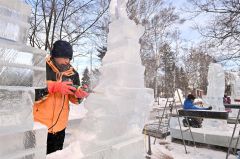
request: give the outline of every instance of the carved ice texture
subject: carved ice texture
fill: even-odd
[[[69,146],[63,154],[70,152],[74,153],[77,147],[81,147],[81,152],[83,153],[84,159],[109,159],[144,159],[143,148],[144,148],[142,132],[143,127],[153,100],[153,91],[144,87],[144,68],[141,63],[140,53],[139,39],[143,33],[143,27],[137,25],[127,17],[126,6],[127,0],[111,0],[110,11],[112,21],[110,25],[110,31],[108,37],[108,51],[103,60],[103,65],[101,69],[100,84],[94,89],[95,93],[91,94],[86,101],[85,106],[88,111],[86,117],[82,120],[79,128],[80,132],[78,139],[80,146],[76,142],[72,152]],[[80,149],[76,153],[80,154]]]
[[[223,99],[225,87],[225,76],[224,71],[221,65],[216,63],[211,63],[209,67],[208,75],[208,79],[207,96],[205,100],[207,103],[213,107],[213,110],[218,111],[225,111],[225,108],[223,104]],[[215,128],[217,127],[222,129],[226,129],[227,124],[226,121],[214,120],[208,119],[204,119],[203,126],[204,127]]]
[[[44,158],[46,149],[46,140],[47,130],[45,127],[33,122],[32,109],[35,93],[33,88],[41,88],[46,87],[45,82],[46,78],[45,65],[45,59],[46,53],[38,49],[30,47],[26,45],[27,33],[29,27],[28,20],[31,12],[31,8],[20,0],[1,0],[0,3],[0,142],[1,140],[0,149],[0,158]]]
[[[240,80],[238,72],[232,72],[230,73],[232,77],[230,81],[229,82],[231,86],[232,90],[231,88],[231,96],[232,98],[231,103],[235,103],[234,99],[235,100],[239,100],[240,98]]]
[[[126,13],[126,0],[117,1],[112,0],[110,10],[112,21],[110,25],[110,31],[108,37],[108,51],[103,60],[103,66],[101,70],[102,75],[100,79],[100,84],[95,88],[96,93],[91,95],[86,102],[86,107],[88,111],[87,117],[83,120],[81,124],[83,136],[86,134],[91,137],[87,138],[81,138],[84,143],[82,147],[83,152],[88,152],[99,148],[99,146],[115,144],[121,141],[127,140],[136,135],[140,134],[143,127],[152,98],[151,90],[144,88],[144,67],[142,66],[139,51],[139,38],[143,33],[143,29],[141,26],[137,26],[134,22],[129,20]]]

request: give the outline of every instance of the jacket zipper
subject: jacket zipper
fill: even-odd
[[[52,122],[52,126],[54,124],[55,110],[56,102],[55,93],[53,93],[54,97],[53,110],[53,115]],[[52,127],[52,131],[54,134],[53,129],[54,127]]]

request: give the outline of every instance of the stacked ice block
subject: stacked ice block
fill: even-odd
[[[86,158],[99,158],[104,151],[104,159],[110,156],[114,159],[118,159],[122,158],[127,159],[140,159],[144,158],[142,130],[144,126],[149,110],[153,100],[153,91],[144,87],[144,71],[145,69],[141,62],[140,53],[139,39],[143,34],[144,30],[142,26],[137,25],[127,17],[126,6],[127,0],[111,0],[110,11],[112,21],[109,26],[108,43],[108,51],[103,60],[103,65],[100,70],[101,74],[99,85],[94,89],[95,93],[91,94],[86,101],[85,106],[88,111],[87,115],[81,122],[79,140],[81,144],[81,150]],[[111,149],[110,153],[105,152],[104,149],[108,150]],[[131,148],[137,145],[138,145],[137,149]]]
[[[32,109],[34,98],[34,88],[41,88],[45,87],[45,80],[46,76],[45,69],[45,58],[46,54],[45,51],[30,47],[26,45],[27,33],[29,26],[28,21],[31,10],[31,8],[20,0],[1,0],[0,3],[0,142],[0,158],[44,158],[46,149],[46,140],[47,130],[45,127],[33,122]]]

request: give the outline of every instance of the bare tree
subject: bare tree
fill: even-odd
[[[29,41],[31,46],[45,49],[46,50],[50,50],[53,44],[56,39],[63,39],[68,41],[74,45],[83,45],[85,40],[90,38],[93,40],[92,36],[95,35],[96,37],[100,36],[95,32],[99,31],[99,24],[101,26],[101,18],[106,14],[109,7],[109,0],[90,0],[86,1],[72,0],[26,0],[26,2],[32,6],[32,16],[30,20],[31,27],[29,34]],[[80,38],[83,41],[79,42]],[[100,28],[101,30],[106,28]]]
[[[206,0],[188,0],[193,6],[193,10],[189,9],[192,13],[197,13],[197,15],[202,14],[206,15],[209,19],[206,26],[197,26],[197,28],[202,35],[207,38],[207,41],[210,42],[212,46],[218,49],[218,54],[221,56],[218,56],[218,61],[222,61],[231,59],[232,60],[239,60],[240,54],[239,55],[240,47],[240,29],[239,25],[240,15],[240,2],[237,0],[210,0],[212,1]]]
[[[184,57],[185,71],[186,71],[189,83],[189,87],[190,86],[192,90],[197,88],[200,89],[204,90],[205,94],[207,91],[207,87],[208,81],[207,83],[208,72],[208,68],[210,64],[210,63],[215,62],[215,59],[206,52],[200,47],[198,48],[191,48],[188,54]]]
[[[158,71],[161,66],[161,57],[163,52],[160,51],[166,42],[170,37],[172,30],[170,29],[173,24],[176,23],[179,18],[175,13],[175,8],[171,6],[165,7],[162,0],[157,0],[155,1],[139,1],[142,3],[138,4],[135,8],[130,16],[136,23],[141,23],[144,25],[145,29],[144,35],[142,36],[140,41],[141,45],[141,55],[142,61],[146,68],[145,75],[146,86],[149,87],[154,88],[155,99],[159,93],[157,92],[158,88]]]

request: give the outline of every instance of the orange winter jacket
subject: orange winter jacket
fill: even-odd
[[[58,93],[49,94],[47,88],[43,89],[36,89],[35,92],[35,101],[33,109],[34,121],[40,122],[48,127],[48,132],[51,133],[55,133],[60,131],[66,128],[68,120],[69,112],[69,101],[70,101],[75,104],[79,104],[78,100],[75,96],[71,95],[61,95],[63,94],[56,92]],[[69,70],[68,70],[64,72],[60,72],[54,64],[50,57],[48,57],[46,61],[46,74],[47,82],[62,81],[67,81],[71,80],[72,81],[74,85],[80,85],[79,76],[77,72],[71,66]]]

